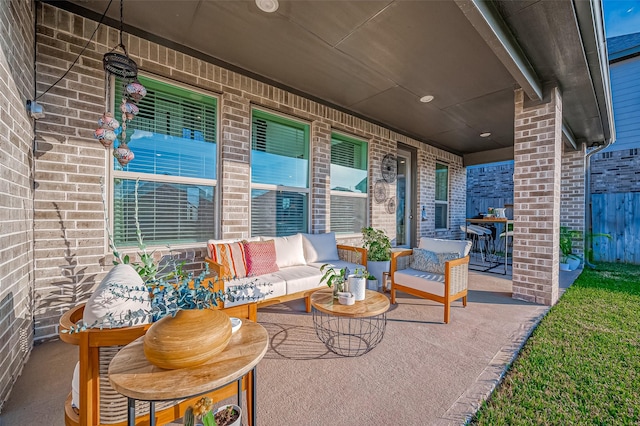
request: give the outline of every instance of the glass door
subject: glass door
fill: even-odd
[[[398,149],[397,154],[397,202],[396,217],[397,221],[396,242],[396,247],[410,247],[411,243],[411,237],[413,229],[413,219],[411,203],[411,196],[412,192],[411,183],[412,181],[411,176],[412,152]]]

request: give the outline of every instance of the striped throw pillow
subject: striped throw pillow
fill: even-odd
[[[243,278],[247,276],[247,269],[244,245],[240,242],[233,243],[229,243],[209,244],[209,251],[213,261],[222,265],[224,277],[239,278]]]

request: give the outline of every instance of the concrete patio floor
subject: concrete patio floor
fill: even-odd
[[[269,332],[271,340],[270,348],[258,368],[258,425],[384,425],[388,424],[427,425],[464,424],[495,387],[527,338],[550,308],[511,299],[511,276],[470,272],[468,306],[464,309],[458,301],[452,308],[450,325],[442,323],[443,307],[438,304],[399,293],[399,303],[390,308],[385,339],[371,352],[356,358],[342,358],[328,351],[315,335],[311,315],[305,313],[303,300],[270,306],[259,311],[258,320]],[[72,373],[77,357],[77,349],[59,340],[36,345],[0,416],[0,425],[34,424],[64,426],[63,405],[70,390]],[[581,271],[560,273],[561,292],[569,286]]]

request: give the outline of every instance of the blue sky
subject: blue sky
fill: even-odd
[[[605,22],[606,38],[632,33],[640,32],[640,0],[603,0]]]

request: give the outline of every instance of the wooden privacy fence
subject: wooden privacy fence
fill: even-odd
[[[603,233],[611,235],[611,239],[597,237],[593,239],[593,252],[595,261],[617,262],[625,263],[640,264],[640,192],[635,192],[622,193],[592,194],[592,229],[594,234]]]

